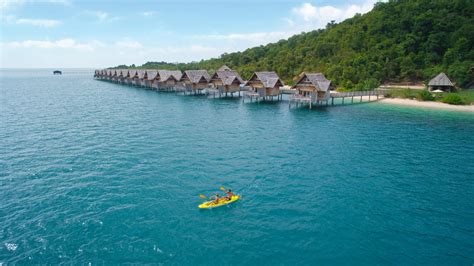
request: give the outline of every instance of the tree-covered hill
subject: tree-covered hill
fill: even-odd
[[[444,71],[459,86],[464,87],[473,81],[474,53],[474,2],[470,0],[392,0],[387,3],[377,3],[372,11],[364,15],[357,15],[338,24],[330,23],[323,29],[297,35],[275,43],[248,49],[242,52],[223,54],[219,58],[177,65],[165,63],[149,62],[140,67],[150,68],[208,69],[212,71],[225,64],[239,71],[245,79],[253,72],[259,70],[274,70],[288,83],[292,83],[295,77],[304,71],[314,71],[323,72],[335,85],[349,89],[360,89],[384,82],[410,82],[425,81]]]

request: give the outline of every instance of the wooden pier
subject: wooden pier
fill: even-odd
[[[262,101],[280,101],[288,99],[289,108],[307,107],[312,108],[317,106],[341,105],[377,101],[388,94],[389,90],[383,89],[349,92],[336,92],[328,90],[330,82],[320,73],[302,73],[299,83],[292,87],[285,86],[275,72],[255,72],[250,80],[246,82],[235,72],[226,68],[210,77],[206,70],[190,70],[181,75],[181,71],[155,70],[97,70],[94,74],[94,78],[115,83],[154,90],[172,92],[185,95],[205,95],[212,98],[233,97],[242,97],[243,102],[258,103]]]
[[[377,89],[375,90],[360,91],[348,92],[331,92],[328,97],[324,100],[318,101],[313,101],[311,97],[303,97],[297,94],[289,96],[289,109],[293,106],[297,107],[304,106],[309,106],[310,110],[314,106],[324,106],[340,104],[342,105],[350,103],[358,103],[376,101],[386,96],[389,90],[383,89]],[[337,98],[341,100],[339,104],[337,101]],[[368,98],[364,102],[364,97]]]

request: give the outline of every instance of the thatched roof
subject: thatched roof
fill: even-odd
[[[219,71],[231,71],[231,69],[226,65],[221,66],[218,70]]]
[[[153,80],[157,77],[158,73],[158,71],[154,70],[146,70],[147,74],[147,79],[149,80]]]
[[[139,79],[143,79],[145,75],[146,71],[144,70],[137,70],[137,74]]]
[[[277,72],[270,71],[272,72],[255,72],[252,76],[247,83],[247,84],[252,81],[260,81],[263,85],[264,87],[268,88],[272,88],[278,85],[279,86],[284,86],[283,82],[276,73]]]
[[[429,81],[428,87],[429,86],[443,86],[454,87],[453,83],[450,80],[445,73],[441,73],[436,76],[436,77]]]
[[[137,71],[134,69],[133,69],[129,70],[129,72],[130,78],[134,78],[137,74]]]
[[[179,81],[181,78],[183,74],[182,73],[180,70],[158,70],[158,74],[160,78],[160,81],[166,81],[171,78],[173,78],[177,81]]]
[[[208,72],[206,71],[208,70],[188,70],[186,71],[185,71],[181,79],[183,79],[187,78],[193,83],[198,83],[203,82],[203,78],[207,83],[210,79],[210,77]]]
[[[120,75],[125,78],[128,77],[128,70],[124,69],[125,70],[121,70],[121,74]]]
[[[219,70],[212,76],[210,80],[219,79],[221,80],[224,85],[229,85],[233,84],[236,79],[240,85],[241,84],[245,83],[244,81],[238,73],[239,72],[234,71],[229,69],[230,70]]]
[[[301,85],[308,85],[308,83],[311,85],[315,86],[316,89],[320,91],[328,91],[331,83],[331,81],[327,80],[323,73],[303,73],[299,79],[293,87],[294,88]]]

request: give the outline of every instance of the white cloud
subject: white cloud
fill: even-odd
[[[51,49],[70,49],[81,50],[94,51],[96,48],[105,46],[105,44],[99,41],[93,41],[85,43],[79,43],[73,39],[67,38],[65,39],[61,39],[56,41],[42,40],[34,40],[16,41],[4,43],[0,44],[3,48],[18,49],[30,48]]]
[[[141,49],[143,47],[141,43],[136,41],[130,40],[126,40],[124,41],[119,41],[115,43],[115,47],[116,46],[120,48],[126,48],[137,49]]]
[[[112,17],[109,13],[102,11],[93,11],[89,10],[84,12],[87,14],[96,17],[99,21],[100,22],[111,22],[119,19],[119,17],[113,16]]]
[[[57,20],[45,19],[34,19],[22,18],[18,18],[20,19],[15,19],[14,18],[13,23],[18,24],[30,25],[34,26],[45,27],[53,27],[58,25],[61,24],[61,21]]]
[[[16,8],[28,3],[44,3],[68,5],[70,5],[70,1],[68,0],[0,0],[0,11],[5,11],[11,9]]]
[[[354,4],[342,6],[337,7],[328,5],[319,7],[315,6],[310,3],[304,3],[300,6],[292,8],[292,14],[295,20],[301,20],[307,24],[303,24],[306,30],[309,27],[318,28],[322,28],[328,23],[333,20],[339,22],[351,17],[358,13],[363,14],[371,10],[376,2],[379,2],[376,0],[367,0],[360,4]]]
[[[242,42],[253,44],[265,44],[287,38],[291,36],[296,33],[293,31],[276,31],[272,32],[268,32],[246,33],[220,34],[201,35],[193,36],[193,38],[206,40],[217,41]]]
[[[150,17],[155,15],[155,12],[153,11],[147,11],[139,13],[139,15],[146,17]]]

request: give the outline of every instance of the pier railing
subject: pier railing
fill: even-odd
[[[387,95],[389,90],[385,89],[377,89],[375,90],[358,91],[344,92],[335,92],[330,94],[330,97],[335,98],[355,97],[366,96],[385,96]]]

